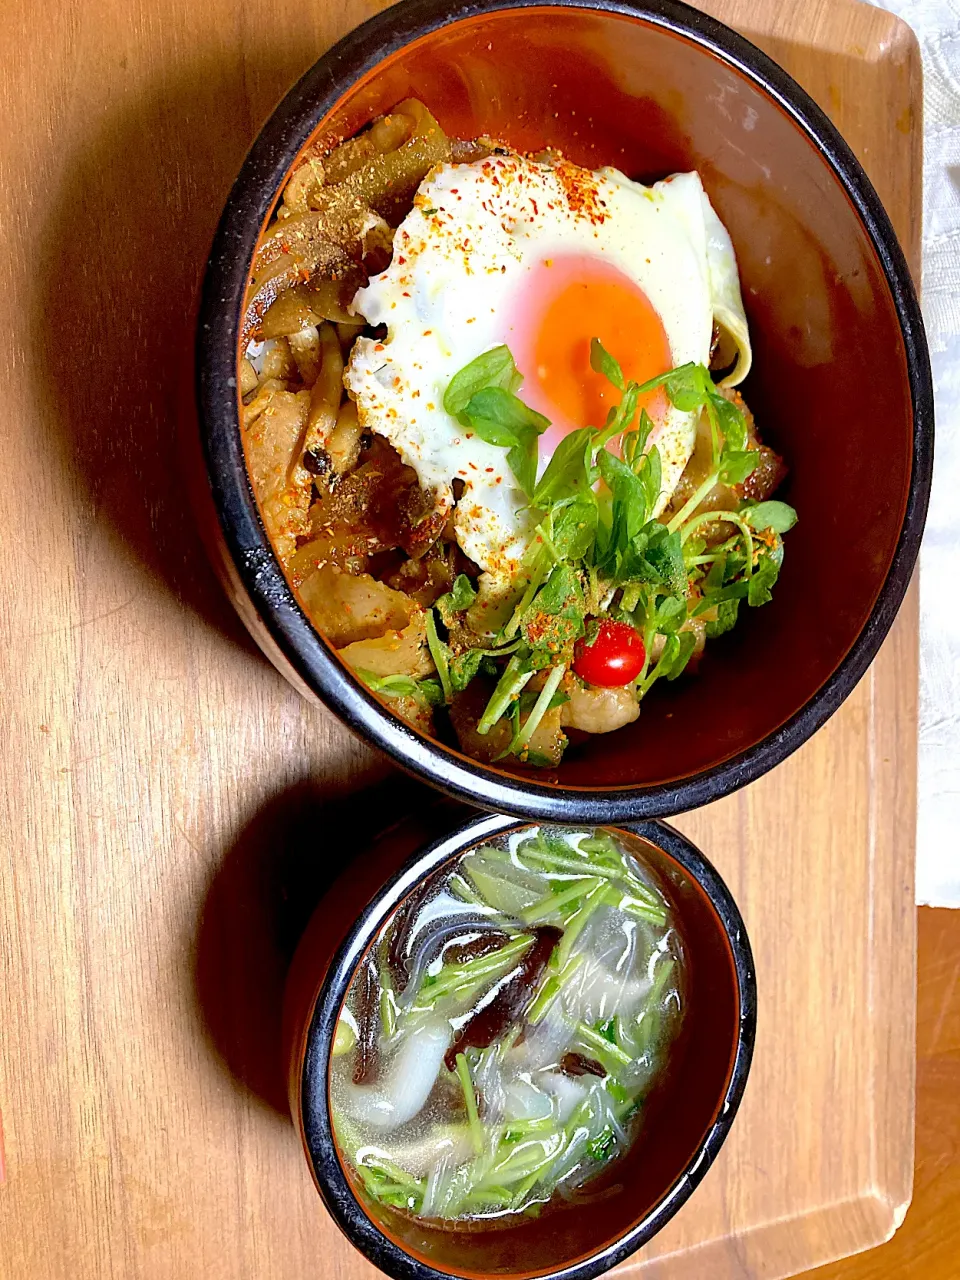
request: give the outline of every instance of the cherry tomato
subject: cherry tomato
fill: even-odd
[[[588,684],[601,687],[619,687],[629,683],[635,679],[643,667],[645,656],[644,644],[638,632],[626,622],[607,619],[600,622],[593,640],[585,638],[578,641],[575,647],[573,669]]]

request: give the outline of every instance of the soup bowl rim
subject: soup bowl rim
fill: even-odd
[[[304,1148],[320,1195],[334,1220],[353,1245],[395,1280],[451,1280],[457,1273],[432,1266],[414,1256],[381,1228],[355,1195],[341,1163],[333,1133],[329,1095],[330,1052],[340,1012],[354,974],[383,925],[411,892],[427,877],[482,842],[536,825],[526,818],[495,814],[476,816],[421,847],[375,894],[348,930],[327,967],[310,1014],[299,1073],[299,1120]],[[528,1268],[509,1275],[549,1280],[590,1280],[618,1264],[645,1244],[677,1213],[703,1179],[731,1129],[745,1089],[754,1050],[757,1015],[757,988],[753,955],[744,920],[727,885],[706,856],[682,833],[658,819],[605,824],[609,830],[635,836],[661,850],[706,895],[730,951],[738,1004],[735,1044],[725,1089],[717,1101],[713,1119],[681,1173],[643,1217],[607,1245],[580,1259],[553,1269]]]

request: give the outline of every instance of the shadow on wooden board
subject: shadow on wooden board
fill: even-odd
[[[319,51],[293,41],[282,49],[261,48],[255,68],[216,53],[130,97],[123,110],[92,123],[82,150],[61,156],[62,178],[51,206],[29,214],[43,222],[31,310],[34,384],[51,437],[43,446],[62,455],[65,485],[78,472],[86,489],[87,519],[109,529],[145,573],[165,584],[180,603],[234,642],[255,649],[213,578],[189,508],[176,435],[191,347],[195,301],[214,230],[230,187],[264,117]],[[263,114],[251,119],[251,101]]]
[[[420,806],[438,802],[436,794],[409,779],[395,774],[362,792],[331,797],[328,786],[303,783],[276,796],[249,821],[234,844],[226,853],[205,899],[196,940],[195,979],[200,1011],[214,1049],[235,1080],[275,1110],[288,1114],[281,1040],[281,1019],[285,978],[298,941],[326,890],[382,829]]]

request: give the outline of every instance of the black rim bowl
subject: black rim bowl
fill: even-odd
[[[526,822],[502,815],[478,816],[425,847],[384,885],[349,930],[328,967],[310,1019],[300,1081],[300,1104],[303,1139],[318,1189],[332,1217],[351,1242],[383,1271],[399,1280],[449,1280],[455,1272],[439,1270],[412,1256],[374,1224],[352,1191],[336,1153],[328,1101],[329,1052],[342,1004],[359,962],[392,912],[426,877],[479,842],[523,828]],[[726,1139],[742,1099],[752,1059],[756,1032],[757,998],[753,956],[743,919],[725,883],[702,853],[677,830],[659,821],[624,822],[618,827],[663,850],[703,890],[717,916],[731,952],[739,1002],[736,1047],[725,1090],[717,1102],[714,1119],[702,1137],[681,1176],[666,1189],[648,1213],[620,1238],[583,1260],[548,1271],[528,1270],[544,1280],[588,1280],[608,1270],[648,1242],[676,1213],[700,1183]]]
[[[264,529],[246,470],[237,412],[236,361],[239,317],[256,241],[282,181],[307,138],[351,86],[392,52],[441,27],[479,13],[536,6],[543,0],[473,0],[452,6],[445,0],[407,0],[359,26],[322,57],[288,94],[256,140],[229,197],[213,244],[202,291],[196,352],[197,394],[203,444],[212,492],[226,548],[244,590],[280,654],[304,683],[354,730],[406,768],[450,795],[492,810],[503,810],[546,821],[599,823],[678,813],[715,800],[762,776],[800,746],[834,713],[868,668],[890,628],[907,589],[919,549],[930,489],[933,449],[933,399],[931,375],[920,310],[905,258],[878,196],[844,139],[810,97],[772,60],[728,27],[674,0],[549,0],[553,6],[599,10],[640,18],[694,41],[758,84],[817,146],[842,184],[878,255],[899,319],[905,351],[914,423],[911,474],[903,523],[887,576],[866,622],[849,651],[830,676],[797,712],[759,742],[713,766],[668,782],[630,788],[562,788],[502,774],[415,733],[383,706],[331,651],[309,621],[287,583]]]

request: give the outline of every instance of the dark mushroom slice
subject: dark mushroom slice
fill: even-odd
[[[379,1027],[379,990],[375,966],[371,959],[367,957],[356,980],[356,996],[354,1007],[358,1030],[354,1061],[353,1082],[359,1085],[373,1082],[378,1075],[379,1063],[378,1031]]]
[[[545,925],[532,930],[534,942],[512,975],[499,990],[491,1002],[479,1010],[458,1030],[453,1043],[445,1056],[445,1065],[451,1070],[455,1069],[456,1055],[471,1047],[486,1048],[498,1039],[514,1024],[523,1018],[533,998],[543,972],[562,936],[562,930],[555,926]]]
[[[434,887],[434,882],[428,878],[422,882],[404,901],[395,913],[386,948],[386,961],[396,990],[399,994],[404,991],[409,980],[409,946],[418,915]]]
[[[510,941],[508,935],[498,930],[492,930],[478,934],[467,941],[454,941],[443,950],[443,964],[459,965],[485,956],[499,950]]]
[[[572,1077],[578,1077],[588,1074],[603,1078],[607,1075],[605,1068],[597,1060],[589,1058],[579,1052],[568,1052],[561,1057],[560,1068],[563,1073]]]

